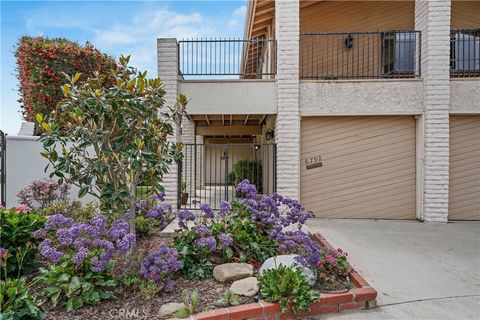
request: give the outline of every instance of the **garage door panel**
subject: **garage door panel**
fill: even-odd
[[[316,139],[315,134],[318,130],[327,131],[332,134],[328,136],[321,136],[320,139],[325,142],[341,140],[342,139],[353,136],[358,136],[359,134],[368,135],[375,135],[376,131],[385,129],[396,130],[400,130],[405,127],[398,128],[398,119],[389,119],[379,124],[372,123],[371,119],[360,120],[362,119],[352,119],[346,124],[342,121],[338,121],[337,117],[329,118],[331,117],[323,117],[326,118],[321,124],[309,124],[309,128],[304,129],[303,131],[306,143]],[[375,129],[373,130],[364,130],[366,129]]]
[[[476,115],[454,115],[450,117],[450,171],[449,176],[450,180],[449,191],[449,220],[480,220],[480,116]]]
[[[322,209],[327,211],[329,210],[346,208],[355,205],[355,209],[362,208],[366,205],[371,204],[372,206],[376,204],[384,204],[387,208],[395,203],[396,201],[403,204],[405,200],[411,199],[412,194],[410,192],[397,194],[393,194],[392,190],[393,191],[404,185],[400,184],[393,184],[387,187],[376,187],[364,191],[367,192],[377,192],[378,199],[372,200],[368,196],[363,196],[357,195],[353,197],[350,195],[343,195],[334,198],[338,201],[335,203],[330,203],[323,206]],[[328,198],[323,198],[322,201],[328,200]]]
[[[315,117],[302,119],[301,155],[303,160],[315,156],[321,156],[323,167],[307,170],[303,164],[301,171],[301,199],[303,204],[320,216],[340,218],[364,218],[415,219],[415,121],[412,116],[369,117]]]
[[[377,132],[381,132],[384,134],[391,134],[395,135],[395,133],[411,129],[411,127],[404,126],[399,128],[398,124],[393,121],[383,126],[377,126],[367,123],[363,126],[358,126],[340,127],[334,130],[330,130],[328,126],[321,128],[322,131],[327,131],[331,134],[328,136],[319,136],[314,134],[318,129],[309,132],[305,132],[305,134],[312,134],[311,138],[305,138],[305,142],[307,143],[311,142],[319,144],[324,144],[326,147],[333,144],[334,145],[338,143],[348,143],[354,141],[371,138],[378,136]]]
[[[411,136],[406,134],[412,131],[412,128],[403,130],[391,132],[387,134],[381,135],[372,136],[368,138],[365,138],[357,136],[353,136],[348,139],[338,140],[331,142],[323,143],[319,140],[313,141],[310,148],[320,150],[321,149],[325,151],[335,151],[334,154],[343,151],[347,151],[351,150],[352,143],[355,143],[356,147],[361,151],[368,151],[372,149],[378,148],[380,146],[385,146],[385,139],[390,139],[390,144],[393,148],[397,144],[406,144],[410,145]]]
[[[403,201],[402,203],[397,205],[391,204],[386,207],[382,206],[375,205],[375,203],[371,203],[368,207],[363,209],[362,211],[357,209],[351,212],[351,208],[345,209],[341,209],[331,210],[324,212],[321,207],[317,208],[318,212],[322,212],[322,214],[318,216],[329,218],[338,218],[338,216],[347,216],[353,219],[367,218],[384,219],[392,219],[387,217],[395,216],[395,219],[411,219],[411,216],[408,212],[412,210],[415,210],[415,206],[407,207]],[[385,205],[384,201],[382,204]]]
[[[317,186],[314,190],[306,190],[304,194],[307,196],[315,194],[318,191],[325,192],[328,196],[330,190],[336,193],[335,195],[338,196],[338,193],[353,193],[355,194],[363,192],[365,190],[370,190],[379,186],[388,186],[406,181],[410,181],[412,177],[408,174],[404,174],[405,171],[399,172],[391,172],[391,171],[380,176],[373,176],[367,177],[365,173],[364,178],[360,176],[353,176],[346,179],[340,179],[333,181],[327,185],[320,183],[322,187]],[[352,181],[346,181],[351,177]],[[318,199],[323,199],[321,197],[315,197]]]
[[[371,176],[371,170],[375,170],[378,175],[382,175],[391,172],[391,165],[396,166],[400,170],[406,169],[411,167],[411,164],[403,158],[401,159],[396,159],[382,158],[387,161],[382,161],[378,160],[370,166],[365,163],[363,165],[356,168],[355,173],[346,172],[341,166],[344,164],[339,163],[337,168],[331,170],[326,174],[321,176],[322,180],[323,179],[335,178],[340,180],[350,178],[359,179],[361,180],[364,175]],[[322,183],[317,175],[313,174],[304,178],[304,182],[307,183],[313,181],[317,181],[320,185]]]

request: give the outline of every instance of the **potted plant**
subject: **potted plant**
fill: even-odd
[[[181,189],[180,204],[182,205],[186,205],[188,201],[188,197],[189,195],[186,191],[187,185],[186,187],[186,182],[185,182],[182,180],[180,185]]]

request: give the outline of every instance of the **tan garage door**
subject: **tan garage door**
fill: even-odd
[[[450,116],[450,174],[449,197],[449,220],[480,220],[480,116]]]
[[[302,119],[301,130],[301,200],[305,207],[311,210],[319,217],[342,218],[415,219],[415,119],[410,116],[368,116],[364,117],[310,117]],[[315,157],[321,157],[321,167],[318,161]]]

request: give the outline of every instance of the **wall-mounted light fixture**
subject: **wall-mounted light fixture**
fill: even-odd
[[[345,45],[347,49],[349,49],[353,47],[353,38],[351,34],[350,34],[346,37],[345,41]]]
[[[259,150],[261,147],[261,145],[259,144],[255,144],[254,147],[255,150]]]
[[[270,140],[273,139],[274,135],[274,131],[272,129],[268,129],[265,133],[266,140]]]

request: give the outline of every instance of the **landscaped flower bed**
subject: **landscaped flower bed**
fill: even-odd
[[[114,318],[122,314],[132,314],[131,318],[148,319],[175,317],[185,317],[222,319],[267,318],[283,317],[291,318],[314,314],[373,307],[376,293],[347,263],[347,254],[340,249],[334,249],[319,235],[311,236],[303,230],[303,225],[311,215],[297,201],[274,194],[270,196],[258,194],[254,186],[246,180],[237,185],[237,192],[243,198],[230,202],[222,202],[219,212],[214,212],[208,204],[201,204],[202,216],[184,210],[178,213],[178,229],[172,237],[160,232],[169,220],[171,209],[161,195],[147,202],[140,202],[135,209],[136,214],[156,224],[159,228],[138,239],[131,233],[127,221],[115,216],[95,215],[92,219],[90,210],[86,212],[87,217],[76,211],[73,218],[66,212],[54,212],[40,209],[30,212],[24,206],[19,210],[1,211],[8,221],[19,217],[39,222],[24,227],[32,226],[35,237],[28,243],[36,255],[30,255],[29,266],[39,263],[44,266],[36,272],[38,266],[27,273],[20,285],[2,276],[2,283],[25,287],[31,295],[24,309],[43,301],[35,311],[41,315],[45,310],[47,319],[91,318],[93,313],[101,318]],[[14,270],[20,269],[18,259],[23,249],[10,245],[8,253],[2,252],[2,266]],[[10,300],[9,312],[19,312]],[[6,235],[4,229],[2,225],[2,240]],[[14,231],[10,231],[9,236],[14,237]],[[17,277],[23,274],[18,270]]]

